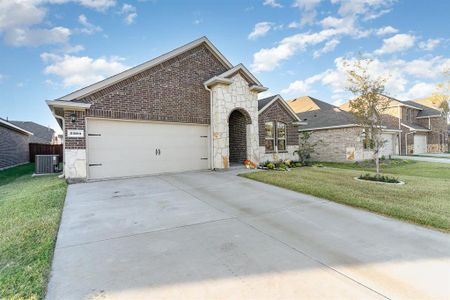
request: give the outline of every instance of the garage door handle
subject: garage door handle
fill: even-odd
[[[161,155],[161,151],[162,150],[158,149],[158,155]]]

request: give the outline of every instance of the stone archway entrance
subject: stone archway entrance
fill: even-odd
[[[247,158],[247,124],[251,124],[251,120],[247,112],[239,109],[235,109],[230,115],[228,120],[229,132],[229,160],[230,164],[242,164]]]

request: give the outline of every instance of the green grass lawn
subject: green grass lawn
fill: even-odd
[[[5,170],[0,172],[0,299],[43,299],[49,274],[54,247],[67,186],[65,181],[54,176],[30,177],[34,169],[33,163]]]
[[[267,171],[242,174],[241,176],[277,186],[331,200],[340,203],[369,210],[374,212],[448,232],[450,232],[450,165],[424,162],[400,162],[382,168],[383,174],[394,176],[405,182],[405,185],[392,185],[357,181],[353,178],[369,171],[373,171],[373,167],[366,168],[352,164],[325,163],[325,167],[306,167],[294,169],[289,172]]]

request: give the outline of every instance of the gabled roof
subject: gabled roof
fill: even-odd
[[[31,137],[30,142],[40,142],[51,143],[55,134],[54,130],[48,127],[29,121],[11,121],[9,122],[13,124],[32,133],[33,133],[33,137]]]
[[[289,106],[297,113],[299,113],[316,110],[322,109],[327,110],[331,109],[336,108],[336,107],[328,103],[319,100],[310,96],[302,96],[288,101]]]
[[[413,131],[422,131],[427,132],[432,131],[429,129],[413,123],[404,122],[401,122],[401,125],[408,128],[409,129]]]
[[[277,101],[282,105],[284,106],[286,110],[296,121],[300,125],[306,125],[306,123],[302,121],[299,117],[292,109],[283,98],[279,95],[275,95],[268,97],[258,100],[258,113],[260,114],[268,108],[274,103]]]
[[[416,107],[421,110],[418,114],[417,117],[418,118],[433,117],[440,117],[442,116],[442,112],[440,110],[418,103],[414,101],[403,101],[403,102]]]
[[[350,113],[330,104],[312,97],[306,96],[302,96],[288,102],[288,104],[296,110],[301,112],[297,113],[297,115],[308,124],[300,129],[303,130],[307,130],[331,128],[335,128],[354,127],[358,126],[357,123],[356,118]]]
[[[185,52],[190,50],[204,43],[206,46],[227,69],[231,69],[232,65],[219,51],[205,36],[200,38],[160,56],[139,65],[131,68],[120,73],[88,86],[80,89],[55,100],[70,101],[82,98],[97,91],[105,88],[118,82],[135,75],[145,70],[149,69]]]
[[[231,77],[233,77],[236,73],[240,73],[250,84],[250,89],[259,92],[265,91],[269,88],[264,87],[248,69],[242,64],[239,64],[229,70],[228,70],[221,74],[213,77],[205,82],[203,83],[208,87],[212,86],[216,84],[225,84],[227,85],[232,83]]]
[[[0,119],[0,126],[5,127],[9,129],[13,130],[26,135],[33,135],[33,133],[26,130],[15,125],[8,121],[1,118]]]

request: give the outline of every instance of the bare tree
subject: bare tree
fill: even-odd
[[[344,65],[347,71],[347,89],[355,95],[355,99],[350,101],[350,110],[356,118],[359,125],[363,127],[364,139],[364,143],[374,150],[374,154],[376,165],[376,171],[378,176],[380,172],[379,155],[381,149],[386,141],[382,138],[383,119],[383,115],[390,105],[389,99],[383,95],[387,78],[381,76],[374,78],[369,72],[369,68],[373,60],[360,58],[352,62],[346,61]]]

